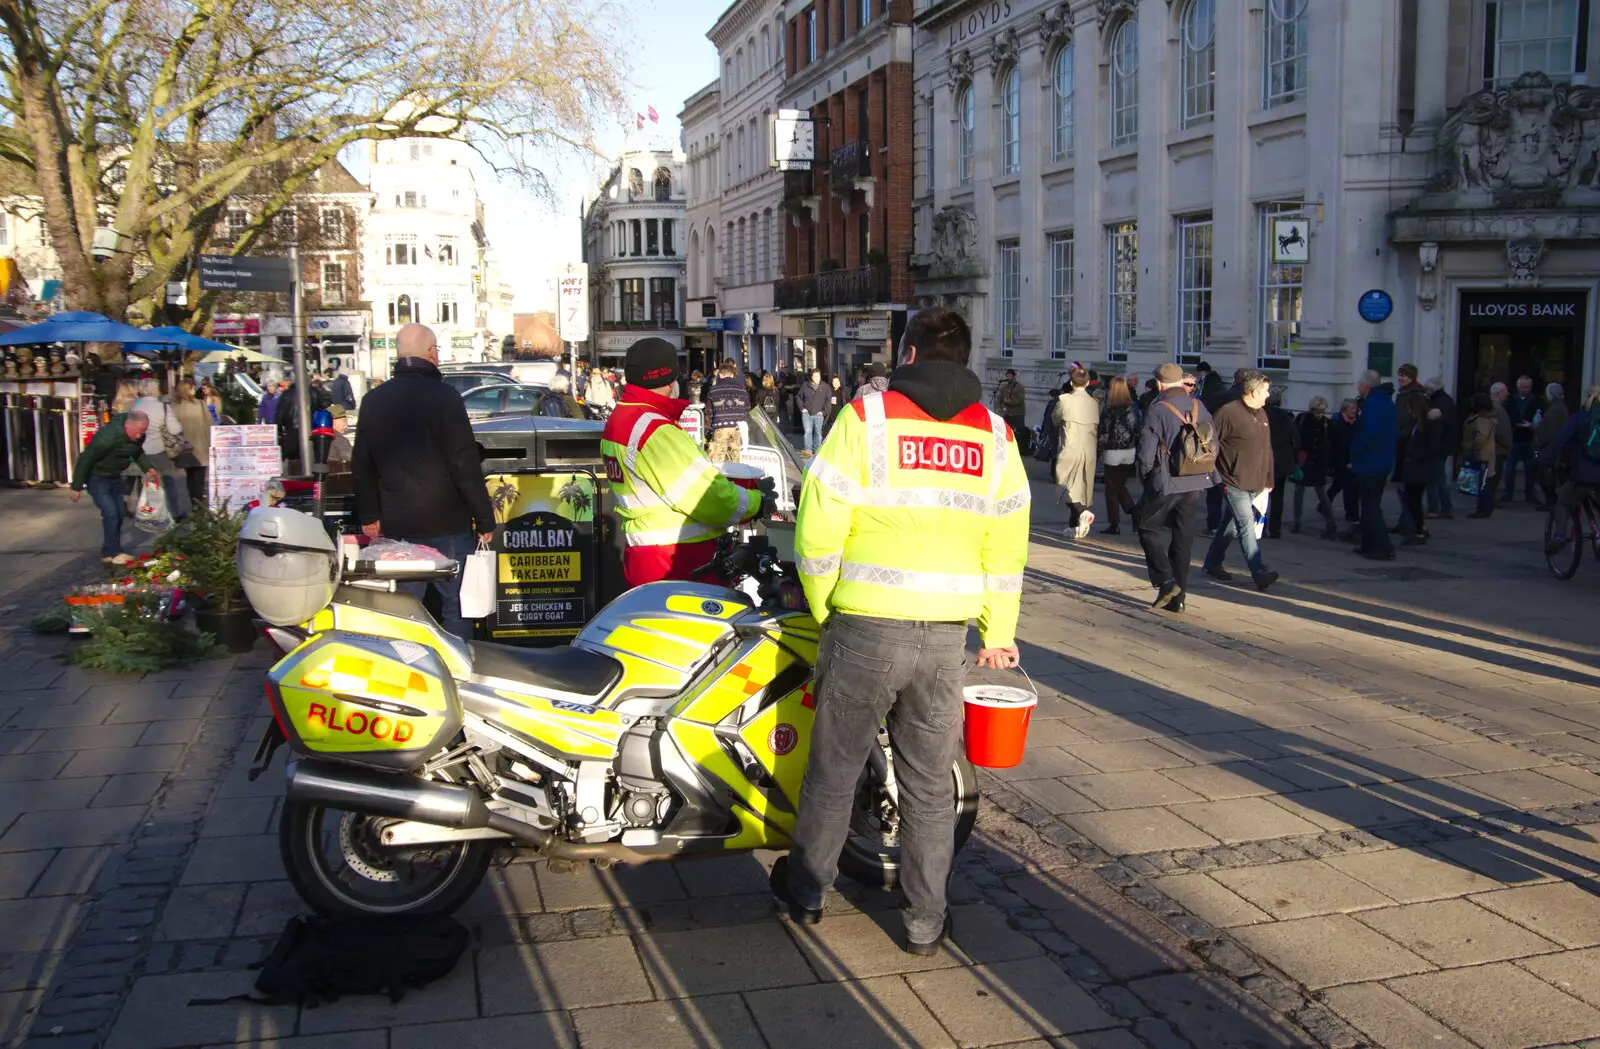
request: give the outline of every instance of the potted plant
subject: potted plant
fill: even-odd
[[[158,554],[181,555],[188,586],[196,598],[196,624],[201,631],[212,634],[232,652],[248,652],[255,641],[254,614],[243,594],[236,563],[236,547],[246,511],[231,512],[225,503],[219,507],[198,504],[184,526],[169,533],[158,546]]]
[[[882,266],[887,264],[889,260],[886,251],[880,248],[872,248],[867,251],[865,257],[865,262],[870,266]]]
[[[825,273],[834,271],[840,268],[838,261],[831,258],[825,258],[820,262],[819,271]]]

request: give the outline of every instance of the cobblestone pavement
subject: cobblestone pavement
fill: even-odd
[[[954,946],[931,960],[899,952],[894,898],[843,884],[814,930],[777,921],[764,888],[769,855],[563,874],[521,862],[496,871],[465,913],[477,947],[452,976],[398,1003],[358,999],[310,1010],[187,1003],[249,990],[252,962],[300,906],[282,878],[274,827],[278,780],[243,776],[260,720],[260,659],[223,662],[165,680],[115,681],[60,668],[51,642],[17,629],[46,586],[84,562],[55,496],[0,492],[0,515],[24,521],[0,545],[6,631],[0,634],[0,931],[0,1042],[123,1049],[248,1044],[312,1049],[494,1044],[573,1047],[1003,1046],[1068,1049],[1192,1046],[1600,1046],[1600,692],[1593,614],[1600,568],[1562,584],[1543,576],[1538,515],[1512,507],[1487,522],[1438,522],[1433,545],[1384,565],[1352,558],[1343,546],[1296,535],[1265,546],[1285,580],[1266,594],[1199,576],[1185,616],[1151,614],[1138,546],[1130,536],[1062,542],[1053,494],[1041,486],[1021,642],[1042,701],[1023,766],[987,774],[978,832],[957,863]],[[92,532],[92,512],[72,511],[72,527]]]

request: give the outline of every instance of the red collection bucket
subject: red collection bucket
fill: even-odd
[[[965,744],[968,760],[977,766],[989,768],[1011,768],[1021,763],[1024,755],[1028,727],[1038,699],[1029,679],[1029,688],[1003,685],[972,685],[964,688],[965,728]]]
[[[759,489],[761,480],[766,476],[765,472],[759,467],[750,464],[740,463],[721,463],[717,466],[723,474],[735,484],[746,489],[755,490]]]

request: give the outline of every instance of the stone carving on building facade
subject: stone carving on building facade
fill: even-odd
[[[990,47],[990,56],[991,74],[997,78],[1004,69],[1016,62],[1020,50],[1015,29],[1008,27],[995,34]]]
[[[947,74],[949,81],[952,85],[963,83],[971,79],[973,71],[973,58],[970,50],[966,49],[953,50],[949,53]]]
[[[1419,284],[1418,298],[1423,310],[1432,310],[1437,303],[1438,287],[1437,266],[1438,268],[1439,246],[1438,242],[1424,242],[1418,246],[1418,256],[1422,278]]]
[[[1510,284],[1514,286],[1533,287],[1539,285],[1537,270],[1544,257],[1546,247],[1544,239],[1534,237],[1508,240],[1505,247],[1507,261],[1511,271]]]
[[[1065,2],[1046,8],[1039,16],[1036,29],[1040,51],[1047,57],[1058,48],[1069,45],[1073,37],[1073,25],[1070,4]]]
[[[1096,7],[1098,22],[1101,29],[1105,28],[1107,24],[1120,15],[1135,16],[1138,0],[1096,0]]]
[[[1586,86],[1554,83],[1546,74],[1525,73],[1507,87],[1475,92],[1454,108],[1440,130],[1437,151],[1441,166],[1428,185],[1430,195],[1456,194],[1463,207],[1478,202],[1525,208],[1553,207],[1600,191],[1600,90]]]
[[[933,216],[933,247],[929,270],[930,276],[975,275],[981,272],[981,260],[978,254],[978,224],[975,214],[969,209],[956,205],[946,205]]]

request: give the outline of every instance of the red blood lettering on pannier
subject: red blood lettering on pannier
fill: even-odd
[[[898,438],[899,464],[902,469],[919,469],[981,477],[984,471],[984,449],[981,443],[939,437],[906,435]]]

